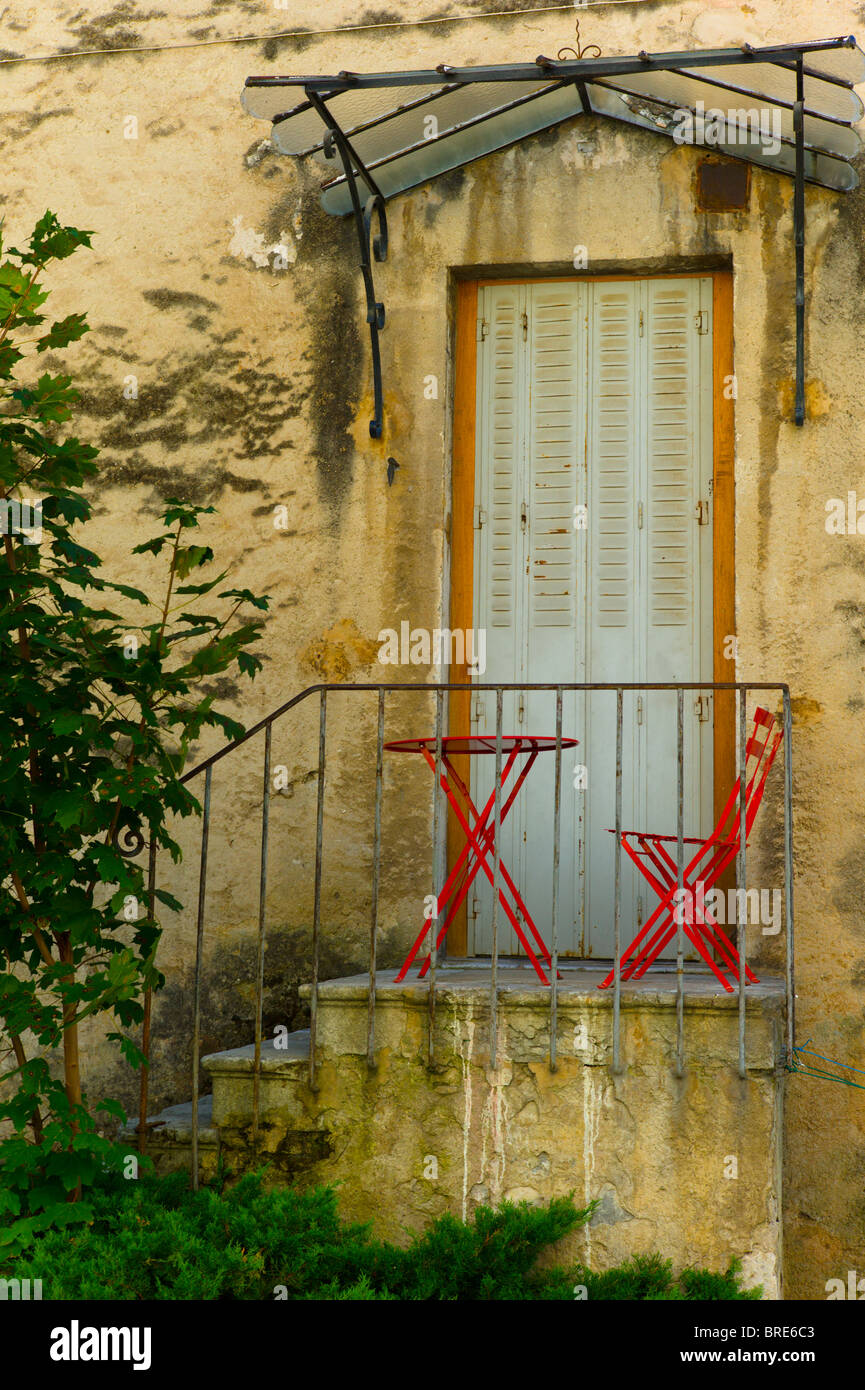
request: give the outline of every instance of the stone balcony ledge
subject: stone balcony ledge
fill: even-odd
[[[558,1007],[610,1009],[613,998],[613,987],[603,991],[597,988],[610,969],[611,962],[559,962]],[[490,961],[455,962],[451,960],[436,969],[436,998],[485,1005],[490,999]],[[622,981],[621,1000],[623,1007],[666,1010],[675,1006],[677,992],[675,963],[652,967],[639,981]],[[498,968],[498,998],[510,1008],[539,1008],[549,1000],[550,988],[542,984],[529,963],[500,961]],[[707,967],[688,966],[684,972],[684,995],[687,1009],[738,1010],[738,990],[727,994]],[[415,966],[405,980],[397,984],[395,970],[379,970],[376,979],[376,1003],[428,1004],[429,977],[419,981]],[[784,977],[774,972],[764,971],[756,984],[747,984],[745,992],[747,1012],[784,1012]],[[318,995],[320,1001],[351,1003],[368,1001],[369,975],[364,973],[319,982]],[[312,985],[304,984],[300,989],[301,998],[309,999]]]

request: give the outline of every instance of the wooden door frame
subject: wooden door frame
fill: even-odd
[[[478,294],[482,286],[568,280],[599,281],[711,277],[713,284],[713,681],[735,680],[735,658],[725,656],[725,649],[735,633],[735,496],[734,492],[735,408],[730,387],[734,371],[733,298],[732,269],[638,274],[521,277],[517,279],[459,280],[456,285],[450,540],[449,628],[467,630],[473,627],[474,499],[476,464],[477,349]],[[714,728],[714,814],[716,822],[735,779],[735,692],[716,692]],[[454,692],[449,703],[449,733],[470,733],[470,693]],[[467,956],[467,914],[464,906],[448,931],[447,954],[457,957]],[[447,838],[448,862],[451,866],[463,843],[460,827],[449,816]],[[468,667],[451,667],[453,682],[469,682]],[[460,775],[468,779],[468,760],[461,759]]]

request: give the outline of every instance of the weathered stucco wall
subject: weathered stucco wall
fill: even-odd
[[[92,540],[116,575],[142,577],[128,551],[151,527],[162,495],[180,494],[219,506],[206,534],[239,582],[273,595],[264,673],[254,687],[220,686],[226,705],[249,723],[314,681],[428,676],[376,665],[376,636],[383,627],[442,624],[448,526],[452,275],[465,268],[568,271],[575,243],[588,247],[590,272],[733,265],[735,304],[737,677],[789,681],[794,695],[799,1031],[816,1049],[865,1067],[862,780],[864,538],[827,535],[824,503],[861,486],[865,194],[807,190],[808,423],[790,424],[793,359],[792,182],[755,169],[748,214],[698,214],[692,185],[699,152],[590,120],[574,122],[396,200],[389,210],[391,252],[376,279],[389,316],[382,340],[387,415],[383,440],[368,439],[371,381],[353,227],[326,217],[316,203],[316,174],[270,152],[266,126],[243,115],[238,96],[247,74],[504,61],[554,50],[573,36],[569,12],[147,52],[143,49],[259,32],[422,18],[439,7],[419,0],[384,13],[353,4],[175,4],[167,11],[87,3],[7,7],[0,21],[3,56],[108,47],[141,50],[4,66],[2,207],[9,241],[18,242],[45,207],[94,233],[94,250],[69,262],[51,304],[57,315],[86,307],[94,331],[60,360],[84,388],[76,432],[104,449]],[[860,1091],[793,1077],[786,1110],[786,1293],[811,1298],[865,1259],[865,1115]],[[205,974],[204,1050],[244,1043],[251,1038],[261,772],[252,755],[217,780]],[[310,701],[273,747],[290,783],[273,805],[266,1024],[302,1022],[296,987],[307,976],[318,715]],[[347,704],[329,716],[334,757],[327,791],[323,976],[363,966],[368,925],[372,707],[361,718]],[[854,5],[691,3],[594,6],[583,15],[583,35],[608,53],[808,37],[861,30],[861,11]],[[402,769],[386,778],[382,960],[395,957],[429,888],[426,783]],[[187,1096],[193,915],[169,927],[162,962],[169,981],[156,1012],[153,1086],[157,1103]],[[196,866],[192,854],[171,885],[192,904]],[[761,845],[762,864],[777,883],[780,843],[773,833]],[[276,504],[290,510],[288,530],[273,528]],[[424,398],[426,375],[439,376],[438,400]],[[390,488],[384,478],[389,456],[401,465]],[[123,396],[128,376],[138,377],[137,401]],[[286,269],[276,269],[276,246],[288,247]],[[454,13],[484,8],[467,0]]]

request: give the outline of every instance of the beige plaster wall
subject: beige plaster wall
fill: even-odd
[[[440,624],[446,589],[452,272],[469,267],[566,270],[576,243],[587,245],[591,270],[696,267],[731,259],[735,277],[738,678],[788,680],[794,695],[799,1025],[816,1049],[865,1067],[862,806],[864,541],[825,533],[825,501],[861,486],[863,195],[807,190],[807,333],[810,418],[803,430],[792,426],[793,316],[792,183],[756,170],[748,215],[698,215],[692,191],[698,153],[636,131],[578,121],[394,201],[390,211],[391,255],[376,277],[389,317],[382,341],[387,415],[384,439],[369,441],[371,380],[353,228],[318,209],[315,174],[267,150],[268,126],[244,115],[238,97],[247,74],[506,61],[570,43],[572,11],[217,45],[217,37],[427,18],[440,6],[409,3],[385,12],[353,4],[172,4],[169,9],[86,3],[6,6],[0,19],[2,57],[125,47],[136,51],[3,65],[3,211],[9,240],[19,241],[45,207],[94,233],[94,247],[57,276],[56,315],[86,307],[94,332],[53,365],[73,370],[84,392],[75,432],[103,447],[92,540],[117,576],[140,577],[127,552],[153,525],[160,497],[175,492],[219,506],[206,534],[242,583],[273,595],[264,674],[252,688],[224,683],[219,693],[249,723],[317,679],[376,679],[376,635],[384,626]],[[786,1112],[787,1293],[822,1298],[825,1282],[865,1263],[865,1114],[860,1091],[793,1077]],[[205,969],[204,1050],[246,1042],[251,1035],[261,772],[252,755],[215,782],[215,842]],[[273,747],[290,783],[273,808],[266,1023],[301,1021],[296,987],[307,976],[318,715],[309,702]],[[333,750],[326,819],[323,975],[362,966],[368,927],[372,709],[359,714],[331,711]],[[800,3],[592,5],[583,16],[583,35],[610,53],[857,32],[856,5]],[[386,782],[383,958],[393,958],[414,925],[428,879],[426,784],[400,768]],[[156,1012],[154,1082],[157,1103],[187,1096],[193,913],[168,927],[162,963],[169,980]],[[760,870],[780,882],[778,823],[762,845]],[[194,902],[193,854],[171,883],[186,902]],[[135,1090],[101,1057],[90,1076]],[[289,505],[289,531],[273,529],[273,506]],[[424,399],[423,378],[440,379],[439,400]],[[273,269],[276,244],[290,248],[287,269]],[[138,401],[123,398],[127,375],[138,377]],[[383,477],[388,456],[401,463],[391,488]],[[453,14],[509,7],[464,3]],[[138,139],[123,138],[128,116],[138,119]]]

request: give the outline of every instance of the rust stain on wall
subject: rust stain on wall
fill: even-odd
[[[340,682],[348,680],[354,671],[371,665],[377,660],[379,641],[365,638],[352,619],[341,619],[320,637],[311,642],[300,655],[302,663],[325,682]]]

